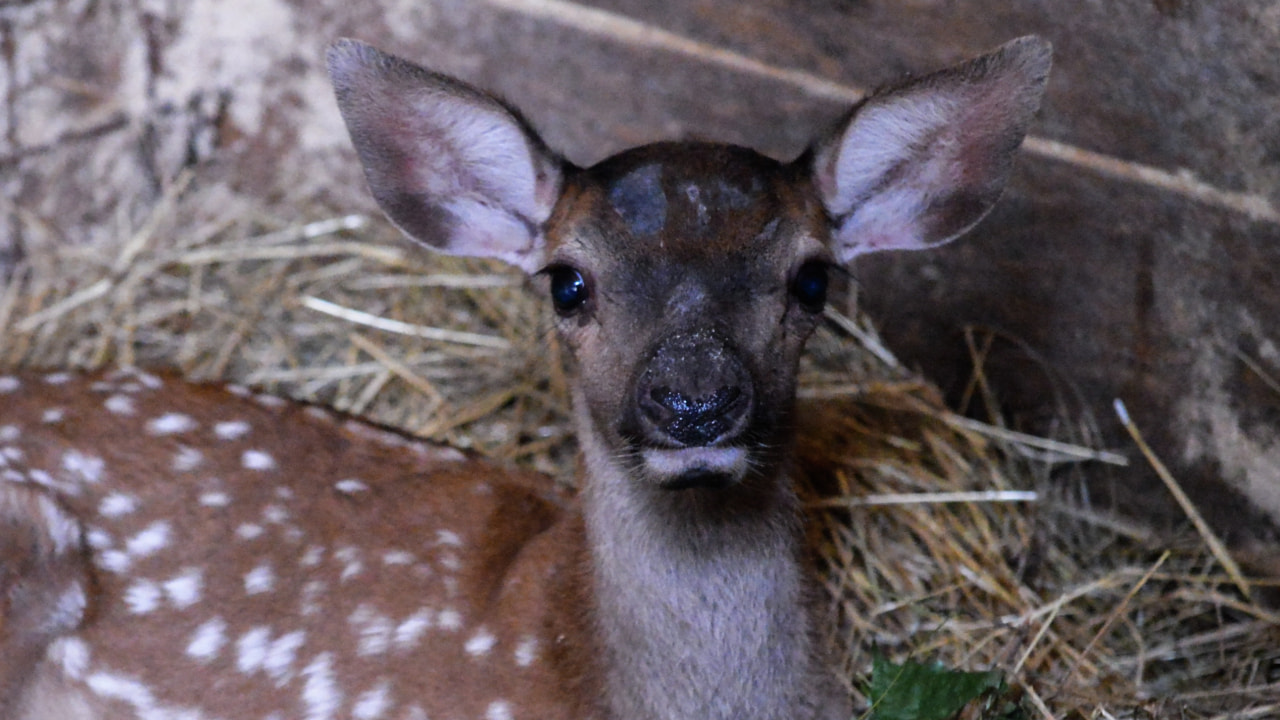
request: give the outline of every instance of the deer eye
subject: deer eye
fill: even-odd
[[[547,271],[550,282],[550,293],[554,307],[558,314],[566,316],[576,311],[586,302],[590,295],[586,281],[581,272],[572,267],[564,265],[550,267]]]
[[[791,285],[791,292],[802,307],[810,312],[816,313],[822,310],[826,302],[828,285],[828,269],[826,263],[819,261],[810,261],[803,264],[796,273]]]

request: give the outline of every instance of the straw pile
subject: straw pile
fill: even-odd
[[[986,717],[1245,718],[1280,717],[1280,616],[1253,601],[1204,537],[1190,527],[1178,537],[1159,537],[1139,525],[1093,511],[1072,494],[1074,472],[1114,456],[1001,431],[949,413],[927,382],[899,367],[864,320],[831,314],[810,345],[801,384],[801,465],[810,500],[811,535],[832,604],[832,640],[843,658],[851,691],[865,707],[865,680],[873,650],[895,660],[936,661],[958,669],[1003,668],[1013,689]],[[379,219],[344,217],[282,228],[270,215],[217,187],[198,187],[184,178],[156,208],[149,221],[114,248],[34,247],[0,294],[0,366],[87,367],[113,363],[172,368],[198,379],[231,379],[366,416],[413,433],[477,449],[486,455],[568,477],[576,450],[568,424],[567,391],[542,301],[512,269],[414,251]]]

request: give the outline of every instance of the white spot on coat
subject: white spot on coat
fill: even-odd
[[[299,559],[299,565],[305,567],[313,567],[319,565],[324,555],[324,547],[317,545],[312,545],[307,548]]]
[[[82,679],[89,666],[90,656],[90,649],[87,643],[79,637],[73,636],[59,638],[51,642],[46,652],[46,656],[51,662],[60,667],[63,673],[73,680]]]
[[[250,630],[240,637],[236,645],[237,657],[236,655],[237,669],[243,674],[250,675],[262,669],[265,662],[270,641],[270,628],[263,626],[258,626]]]
[[[242,673],[250,675],[260,671],[264,672],[280,685],[290,681],[294,675],[293,667],[298,651],[305,642],[306,633],[300,630],[288,633],[273,640],[270,628],[261,625],[244,634],[237,644],[237,667]]]
[[[321,597],[326,589],[326,584],[322,581],[314,580],[308,582],[302,587],[301,594],[300,611],[303,616],[311,616],[319,613],[322,609],[320,602]]]
[[[166,413],[147,422],[146,431],[153,436],[160,436],[178,434],[188,432],[198,427],[196,421],[189,416],[179,413]]]
[[[217,437],[222,440],[233,440],[238,439],[250,433],[251,427],[247,421],[235,421],[217,422],[214,427],[214,432]]]
[[[367,484],[357,479],[344,479],[335,483],[334,487],[340,492],[347,494],[354,494],[366,491],[369,489]]]
[[[62,456],[62,466],[65,471],[84,483],[91,484],[97,484],[103,479],[105,468],[105,462],[101,457],[85,454],[75,450],[70,450]]]
[[[293,666],[299,650],[306,641],[306,633],[300,629],[286,634],[276,639],[270,643],[263,664],[264,671],[278,684],[282,684],[292,679],[294,675]]]
[[[188,446],[181,446],[174,456],[172,463],[173,470],[177,472],[189,472],[197,468],[203,463],[204,457],[203,453],[199,450]]]
[[[244,575],[244,586],[246,594],[251,595],[266,593],[272,590],[275,584],[275,573],[269,565],[261,564]]]
[[[86,537],[89,547],[100,550],[109,549],[113,544],[113,538],[108,532],[101,528],[92,528],[86,533]]]
[[[187,647],[186,654],[190,657],[201,662],[207,662],[216,658],[227,640],[226,634],[227,626],[226,622],[220,617],[216,617],[200,625],[193,634],[192,638]]]
[[[107,550],[96,556],[96,564],[103,569],[116,574],[123,574],[128,571],[131,565],[132,561],[128,553],[118,550]]]
[[[242,466],[246,469],[260,471],[267,471],[276,468],[276,462],[272,456],[264,451],[258,450],[248,450],[243,453],[241,458]]]
[[[343,698],[343,694],[336,684],[332,664],[332,657],[330,653],[321,653],[300,672],[305,679],[301,697],[306,710],[305,720],[330,720],[335,717]]]
[[[384,565],[393,566],[400,566],[409,565],[416,561],[415,556],[411,553],[401,550],[392,550],[385,552],[382,556],[382,561]]]
[[[344,563],[344,566],[340,576],[340,580],[345,582],[359,575],[363,570],[363,563],[359,556],[359,550],[352,546],[346,546],[336,549],[333,554],[336,559]]]
[[[273,408],[279,408],[284,406],[289,403],[286,400],[276,396],[265,394],[259,394],[254,396],[254,400],[264,407]]]
[[[110,412],[117,415],[126,416],[133,416],[136,412],[135,402],[130,395],[117,394],[109,397],[104,401],[104,407]]]
[[[243,523],[236,530],[236,535],[243,540],[252,540],[258,538],[263,534],[264,530],[261,526],[255,523]]]
[[[492,649],[496,643],[496,637],[486,629],[482,627],[466,641],[464,648],[467,653],[473,657],[481,657],[487,655]]]
[[[56,492],[77,495],[81,491],[78,485],[57,481],[49,472],[39,468],[28,469],[27,477],[32,482]],[[22,453],[16,448],[6,448],[7,451],[11,450],[15,452],[6,452],[6,457],[12,459],[16,458],[21,461]]]
[[[193,605],[201,600],[203,587],[203,574],[199,568],[187,568],[178,575],[163,583],[163,589],[171,604],[177,609],[185,609]]]
[[[463,620],[461,615],[457,610],[449,608],[441,611],[438,615],[436,623],[442,630],[452,631],[456,631],[462,628],[463,624]]]
[[[390,695],[390,685],[387,680],[383,680],[376,686],[357,697],[352,710],[353,717],[357,720],[377,720],[383,716],[391,706]]]
[[[399,623],[396,627],[394,633],[394,642],[397,648],[404,650],[409,650],[415,648],[424,634],[432,625],[432,614],[430,610],[423,607]]]
[[[394,628],[391,619],[377,612],[370,606],[366,604],[360,604],[351,614],[348,618],[348,622],[358,635],[357,653],[361,656],[369,656],[385,654],[391,645]]]
[[[451,572],[456,572],[461,569],[462,565],[460,557],[455,553],[449,552],[441,553],[439,560],[440,565]]]
[[[126,541],[125,549],[128,554],[135,558],[147,557],[166,547],[170,543],[171,531],[170,524],[166,521],[156,521],[133,537]]]
[[[134,496],[119,492],[112,492],[103,498],[99,506],[99,514],[106,517],[119,517],[134,512],[138,505],[138,500]]]
[[[201,505],[207,507],[227,507],[230,503],[230,498],[227,493],[220,491],[211,491],[202,494],[199,499]]]
[[[141,579],[136,581],[125,590],[124,601],[131,613],[139,615],[148,614],[156,610],[162,597],[162,590],[155,582],[145,579]]]
[[[36,501],[44,531],[48,538],[53,541],[55,552],[60,554],[79,547],[83,537],[81,527],[76,519],[66,512],[52,499],[45,495],[36,495]]]
[[[73,581],[57,598],[52,612],[46,620],[46,625],[62,628],[70,628],[77,627],[82,623],[87,605],[87,599],[85,588],[78,582]]]
[[[519,642],[515,650],[514,657],[516,664],[520,667],[529,667],[537,659],[538,647],[538,641],[536,637],[532,636],[525,636]]]
[[[460,536],[455,531],[443,530],[437,530],[437,543],[440,545],[455,547],[462,547],[464,544]]]
[[[504,700],[499,700],[490,703],[486,710],[485,716],[485,720],[513,720],[511,704]]]
[[[280,524],[289,519],[289,514],[287,510],[281,506],[272,504],[265,507],[262,514],[265,521],[274,524]]]
[[[95,673],[87,678],[86,682],[88,686],[94,693],[103,698],[121,700],[139,710],[152,710],[155,704],[154,699],[149,689],[141,682],[125,677],[108,673]]]

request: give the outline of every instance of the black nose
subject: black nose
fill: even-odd
[[[737,353],[713,333],[704,331],[672,335],[660,342],[650,355],[647,366],[638,383],[636,398],[645,432],[651,441],[682,446],[707,446],[731,438],[741,431],[752,405],[752,385]]]
[[[657,418],[665,433],[681,444],[689,446],[699,446],[711,444],[732,429],[741,414],[734,412],[737,402],[742,396],[741,388],[732,386],[724,386],[714,391],[710,396],[693,398],[669,387],[653,388],[649,396],[666,411]]]

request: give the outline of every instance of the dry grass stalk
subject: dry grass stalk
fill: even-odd
[[[1115,400],[1115,409],[1123,425],[1132,437],[1135,443],[1191,521],[1195,528],[1214,557],[1231,578],[1236,587],[1246,599],[1252,599],[1252,594],[1249,583],[1225,546],[1208,525],[1190,499],[1164,464],[1152,451],[1139,430],[1131,419],[1122,401]]]

